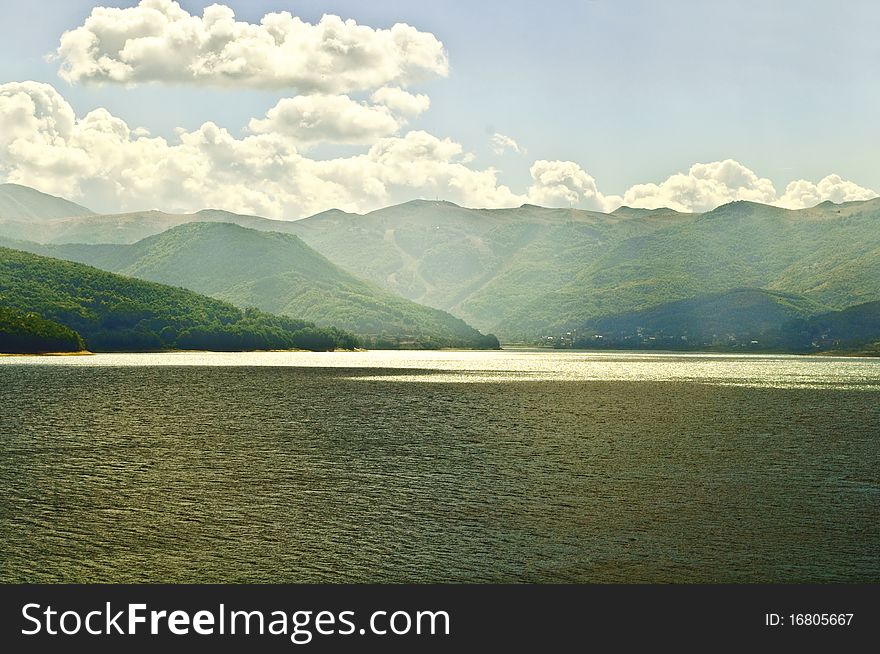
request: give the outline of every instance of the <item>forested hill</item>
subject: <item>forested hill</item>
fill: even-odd
[[[75,331],[58,323],[44,319],[37,314],[19,311],[8,307],[0,306],[0,353],[36,353],[59,352],[78,352],[86,348],[82,339]]]
[[[531,341],[543,335],[564,332],[599,318],[649,309],[665,303],[750,288],[800,296],[832,310],[880,299],[880,200],[839,203],[824,202],[812,208],[793,210],[740,200],[697,215],[665,209],[646,210],[622,207],[609,214],[529,205],[507,209],[469,209],[444,201],[413,201],[360,215],[331,210],[297,221],[272,220],[211,210],[181,216],[156,212],[60,219],[41,223],[0,221],[0,236],[49,243],[131,243],[184,222],[231,222],[264,231],[293,233],[341,269],[388,292],[448,312],[475,327],[513,341]],[[277,290],[251,281],[217,291],[217,296],[239,303],[246,296],[270,298]],[[303,289],[302,284],[290,284],[272,274],[278,290]],[[283,311],[267,304],[263,310]]]
[[[626,347],[651,346],[670,348],[689,348],[714,345],[756,344],[770,331],[777,330],[788,321],[808,317],[828,309],[802,296],[755,289],[736,289],[725,293],[705,295],[666,303],[647,309],[601,317],[581,325],[576,332],[581,345],[595,345],[601,343],[611,346]]]
[[[751,202],[734,202],[702,214],[682,214],[669,210],[646,211],[623,208],[611,214],[527,206],[505,210],[471,210],[440,202],[412,202],[359,216],[329,213],[295,222],[293,227],[303,240],[343,268],[407,297],[451,311],[477,327],[516,340],[572,329],[591,319],[650,308],[668,302],[744,288],[758,288],[799,295],[834,310],[880,298],[880,199],[840,204],[824,203],[816,207],[794,211]]]
[[[0,306],[7,311],[36,315],[43,319],[65,326],[80,335],[88,349],[94,351],[144,351],[168,349],[243,350],[266,349],[293,349],[330,350],[338,348],[352,349],[358,345],[357,339],[349,333],[332,328],[316,328],[306,321],[264,313],[254,309],[242,310],[230,304],[183,289],[125,277],[81,264],[49,258],[6,248],[0,248]]]
[[[323,326],[335,326],[355,332],[369,345],[417,347],[445,347],[474,348],[497,347],[497,339],[481,334],[462,320],[441,310],[419,305],[357,278],[329,261],[294,235],[254,230],[227,223],[187,223],[133,244],[76,245],[46,245],[17,242],[15,247],[47,255],[86,263],[117,273],[187,288],[243,307],[252,306],[268,312],[302,318]]]

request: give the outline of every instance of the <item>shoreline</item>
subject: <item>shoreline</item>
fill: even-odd
[[[811,352],[798,352],[774,350],[755,350],[743,351],[712,349],[691,349],[685,350],[634,348],[629,349],[599,348],[554,348],[537,345],[515,344],[502,344],[502,350],[506,351],[567,352],[591,353],[628,354],[634,353],[686,355],[691,354],[717,355],[758,356],[785,356],[812,357],[816,356],[843,357],[876,358],[880,357],[880,351],[874,350],[827,350]]]
[[[97,353],[86,350],[81,351],[69,352],[56,352],[24,353],[4,353],[0,352],[0,357],[18,357],[41,356],[62,357],[85,356],[91,356]]]
[[[474,353],[497,352],[531,352],[535,353],[554,352],[590,353],[614,355],[650,354],[659,355],[680,355],[762,356],[853,358],[880,359],[880,352],[872,351],[843,351],[797,352],[762,351],[743,352],[710,350],[669,350],[621,349],[549,348],[517,344],[504,346],[499,349],[482,350],[459,348],[374,350],[359,348],[351,350],[345,349],[338,349],[327,351],[316,351],[300,349],[278,350],[178,350],[93,352],[88,350],[72,352],[18,353],[0,353],[0,358],[23,357],[85,357],[106,354],[119,354],[123,355],[140,354],[187,354],[191,353],[210,354],[271,353],[299,353],[318,354],[341,353],[364,353],[381,351],[404,352],[470,352]]]

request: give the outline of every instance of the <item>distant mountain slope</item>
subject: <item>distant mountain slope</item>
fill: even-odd
[[[254,310],[243,311],[227,303],[186,290],[121,276],[81,264],[44,257],[16,250],[0,248],[0,308],[22,313],[34,313],[46,320],[64,325],[81,335],[90,350],[216,349],[220,350],[301,348],[321,350],[356,346],[353,336],[334,330],[317,330],[305,321],[271,315]]]
[[[473,211],[442,203],[414,202],[360,216],[319,215],[293,224],[305,241],[342,266],[412,298],[452,311],[476,325],[515,340],[575,327],[588,319],[646,308],[675,300],[747,287],[797,293],[835,309],[880,297],[880,199],[794,211],[748,202],[734,202],[704,214],[681,214],[667,209],[649,210],[622,208],[610,215],[526,206],[511,210]]]
[[[734,202],[703,214],[683,214],[667,209],[646,210],[623,207],[610,214],[526,205],[515,209],[471,210],[447,202],[415,201],[360,215],[331,210],[296,222],[276,221],[212,210],[185,216],[155,213],[65,219],[16,232],[9,224],[0,224],[0,235],[56,242],[131,242],[183,222],[210,221],[229,222],[261,230],[294,233],[339,267],[394,294],[452,313],[484,331],[494,332],[509,340],[526,340],[582,326],[587,320],[650,308],[668,302],[744,288],[758,288],[801,295],[834,310],[880,298],[880,199],[836,205],[827,201],[814,208],[794,211],[748,202]]]
[[[0,184],[0,220],[9,220],[14,221],[25,220],[30,222],[69,217],[94,215],[92,211],[82,206],[64,199],[46,194],[29,187],[13,184]]]
[[[750,344],[753,340],[763,338],[766,333],[778,329],[791,320],[810,316],[825,311],[824,307],[804,297],[756,289],[739,289],[722,293],[702,296],[675,301],[638,311],[606,316],[589,321],[576,331],[581,344],[646,345],[688,347],[718,344]]]
[[[188,223],[130,245],[42,245],[5,242],[9,245],[67,259],[88,263],[104,269],[154,281],[186,287],[236,304],[303,318],[321,325],[332,325],[365,335],[435,346],[478,347],[495,344],[464,322],[442,311],[418,305],[356,278],[333,264],[293,235],[252,230],[226,223]]]
[[[508,336],[516,333],[520,326],[506,322],[505,315],[568,284],[577,272],[601,255],[612,243],[693,219],[690,215],[667,211],[661,214],[634,217],[567,209],[550,209],[529,205],[514,209],[480,210],[466,209],[447,202],[415,201],[358,216],[329,212],[293,223],[293,229],[310,245],[344,268],[419,302],[449,310],[476,324],[503,330]],[[558,320],[539,311],[535,318],[539,324],[555,324]]]
[[[172,214],[153,210],[120,214],[93,215],[44,221],[36,225],[33,221],[0,220],[0,236],[11,239],[49,244],[83,243],[90,244],[130,244],[150,236],[158,234],[178,225],[196,222],[225,222],[265,231],[293,232],[290,221],[273,220],[254,216],[245,216],[217,210],[205,210],[192,214]]]
[[[880,299],[880,200],[835,205],[829,204],[797,212],[748,202],[736,202],[699,216],[694,220],[611,244],[599,258],[581,267],[569,283],[555,292],[522,305],[504,317],[512,324],[538,325],[554,315],[559,326],[577,324],[577,317],[608,315],[703,294],[720,292],[740,287],[764,288],[803,295],[822,305],[838,309],[867,300]]]

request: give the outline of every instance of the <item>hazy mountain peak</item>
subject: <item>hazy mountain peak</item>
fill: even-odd
[[[703,217],[710,218],[732,216],[743,216],[748,215],[758,210],[783,212],[787,210],[771,205],[766,205],[756,202],[745,200],[734,200],[704,213]]]
[[[318,213],[301,220],[321,218],[340,217],[351,217],[355,218],[364,215],[357,213],[347,212],[337,208],[331,208]]]
[[[70,217],[75,217],[95,215],[90,209],[65,199],[47,194],[32,188],[16,184],[0,184],[0,218],[19,220],[32,220],[39,221]]]
[[[437,199],[433,200],[427,199],[414,199],[392,206],[401,207],[448,207],[462,209],[468,209],[450,201]]]
[[[241,215],[224,209],[214,208],[205,208],[196,212],[195,215],[223,214],[233,216]]]
[[[668,207],[661,207],[650,209],[623,205],[609,213],[611,215],[629,217],[664,216],[680,215],[685,216],[690,214],[678,211]]]

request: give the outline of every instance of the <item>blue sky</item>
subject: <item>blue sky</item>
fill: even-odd
[[[430,96],[432,106],[405,126],[455,141],[476,156],[469,166],[497,169],[498,181],[521,193],[532,182],[530,167],[535,160],[572,161],[591,175],[605,195],[622,194],[635,183],[658,182],[697,163],[733,159],[775,184],[779,193],[794,179],[817,181],[832,172],[865,188],[880,190],[880,4],[873,2],[641,1],[445,2],[268,2],[225,0],[239,21],[257,22],[267,12],[288,11],[314,24],[327,12],[379,29],[403,21],[440,39],[448,52],[449,73],[406,88]],[[77,0],[44,0],[38,3],[0,2],[0,83],[29,80],[51,83],[80,115],[101,106],[133,127],[146,126],[152,134],[174,139],[174,127],[194,130],[210,119],[240,138],[250,118],[261,117],[282,98],[297,95],[290,89],[217,88],[157,83],[135,86],[70,84],[58,78],[58,61],[46,61],[64,31],[81,25],[96,3]],[[512,137],[526,152],[493,153],[489,138],[496,132]],[[312,151],[312,158],[330,157],[362,150],[352,145],[324,144]],[[199,16],[207,2],[181,0],[181,7]],[[135,2],[104,2],[102,6],[129,7]],[[369,95],[353,93],[359,102]]]

